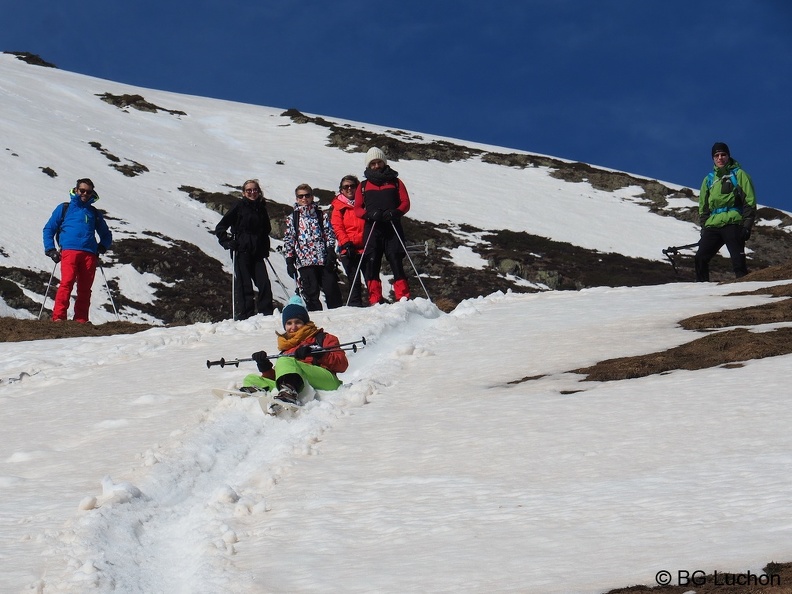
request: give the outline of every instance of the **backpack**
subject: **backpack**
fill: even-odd
[[[730,181],[734,189],[732,191],[735,197],[735,206],[732,208],[723,207],[712,212],[709,214],[716,214],[730,210],[736,210],[742,213],[745,203],[745,191],[739,186],[736,174],[741,168],[736,167],[728,173]],[[710,191],[716,180],[715,171],[710,171],[706,178],[707,191],[705,197],[705,213],[710,212],[709,205],[709,197]],[[727,176],[722,176],[721,180]]]
[[[61,210],[56,231],[54,236],[54,240],[60,248],[59,236],[61,227],[65,219],[66,214],[70,204],[70,202],[63,202],[61,206]]]

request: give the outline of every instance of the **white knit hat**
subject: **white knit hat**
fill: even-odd
[[[371,161],[376,160],[382,160],[387,166],[387,158],[385,154],[381,149],[376,147],[371,147],[367,152],[365,156],[365,166],[367,169]]]

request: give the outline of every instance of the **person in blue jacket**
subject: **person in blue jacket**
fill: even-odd
[[[70,193],[70,201],[57,206],[43,229],[43,239],[45,254],[55,262],[61,264],[61,277],[55,300],[52,317],[53,321],[66,321],[72,289],[77,283],[77,294],[74,310],[74,320],[81,323],[89,322],[89,310],[92,286],[98,261],[98,255],[108,250],[112,243],[112,235],[101,213],[92,205],[99,199],[93,182],[88,178],[80,178]],[[95,238],[98,233],[99,241]],[[56,247],[56,240],[60,247]]]

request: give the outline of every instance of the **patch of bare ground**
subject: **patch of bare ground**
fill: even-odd
[[[571,372],[586,375],[585,381],[610,381],[635,378],[668,372],[678,369],[695,370],[723,365],[740,366],[744,361],[792,353],[792,328],[779,328],[767,331],[751,331],[747,327],[792,321],[792,299],[780,299],[756,306],[721,311],[698,315],[679,321],[682,327],[689,330],[707,331],[734,327],[734,329],[717,332],[662,352],[606,360],[589,367],[576,369]],[[784,265],[761,270],[734,282],[735,286],[747,281],[777,281],[792,278],[792,266]],[[734,295],[761,294],[782,297],[792,294],[792,284],[770,286],[748,293],[735,291]]]
[[[90,337],[107,336],[121,334],[130,334],[149,329],[152,325],[129,323],[131,322],[111,322],[98,325],[78,323],[70,320],[59,322],[54,322],[49,319],[41,320],[26,320],[4,317],[0,317],[0,342],[17,342],[35,340],[81,337]]]

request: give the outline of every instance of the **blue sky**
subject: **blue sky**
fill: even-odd
[[[785,0],[667,0],[661,3],[636,0],[402,0],[398,2],[247,0],[139,0],[133,3],[87,0],[3,2],[4,29],[0,50],[33,52],[63,69],[139,86],[301,111],[535,152],[622,170],[698,189],[711,164],[710,147],[716,139],[729,143],[733,155],[754,180],[760,204],[792,211],[792,196],[784,176],[792,139],[792,4]]]

